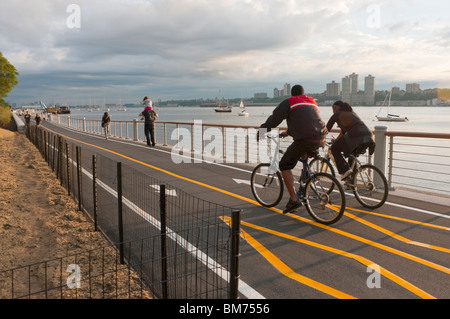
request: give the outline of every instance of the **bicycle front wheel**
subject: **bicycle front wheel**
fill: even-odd
[[[280,172],[278,171],[272,174],[269,174],[269,170],[270,164],[266,163],[261,163],[255,167],[252,173],[251,178],[251,189],[254,196],[258,203],[266,207],[272,207],[277,205],[281,201],[283,194],[284,187],[282,177]]]
[[[370,164],[366,164],[359,167],[353,175],[353,184],[352,186],[355,197],[361,205],[367,208],[374,209],[383,205],[387,199],[388,195],[388,183],[386,178],[380,169]]]
[[[312,178],[306,182],[304,193],[304,198],[305,206],[309,214],[317,222],[328,225],[335,223],[341,218],[345,210],[346,204],[346,200],[344,190],[339,181],[335,177],[330,174],[324,173],[315,173]]]

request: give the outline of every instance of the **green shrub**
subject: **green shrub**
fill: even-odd
[[[1,126],[5,126],[7,124],[11,121],[11,113],[8,107],[0,107],[0,124]]]

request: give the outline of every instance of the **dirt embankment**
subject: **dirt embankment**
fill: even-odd
[[[0,257],[0,271],[43,261],[106,246],[109,244],[101,233],[94,231],[93,223],[82,212],[78,211],[78,206],[72,198],[67,195],[67,191],[61,186],[54,173],[31,142],[22,134],[6,129],[0,128]]]

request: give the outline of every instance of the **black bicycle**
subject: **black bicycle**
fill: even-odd
[[[363,144],[352,152],[348,157],[349,166],[353,173],[344,181],[344,187],[352,190],[358,202],[366,208],[374,209],[383,205],[387,199],[389,191],[387,179],[380,169],[371,164],[361,164],[358,157],[366,152],[370,144]],[[312,161],[311,159],[310,165],[314,171],[329,173],[335,176],[335,172],[330,160],[336,165],[330,149],[331,143],[327,142],[326,144],[327,148],[325,157],[320,156],[317,154]]]
[[[314,172],[308,163],[308,156],[316,156],[317,150],[313,154],[309,154],[303,159],[298,160],[303,163],[303,168],[299,178],[299,186],[297,192],[298,197],[306,208],[311,217],[317,222],[328,225],[336,222],[340,219],[346,208],[346,202],[344,190],[341,184],[335,177],[330,174],[321,172]],[[251,176],[251,189],[254,196],[258,203],[265,207],[274,207],[280,202],[283,196],[284,186],[283,180],[280,172],[277,166],[272,163],[260,163],[254,169]],[[284,155],[284,151],[279,148],[280,144],[279,139],[274,138],[276,145],[274,156],[278,156],[279,153]]]

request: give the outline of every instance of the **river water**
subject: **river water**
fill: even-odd
[[[391,107],[389,113],[408,117],[409,122],[378,122],[375,115],[386,115],[388,109],[383,109],[379,107],[354,107],[354,110],[371,129],[379,125],[388,127],[388,131],[424,132],[443,133],[450,134],[450,107]],[[258,126],[262,124],[272,112],[275,107],[247,107],[248,117],[238,116],[239,107],[234,107],[232,113],[216,113],[213,108],[203,107],[162,107],[155,111],[159,114],[158,121],[169,121],[192,122],[195,120],[201,120],[205,124],[241,125],[250,126]],[[125,112],[112,109],[108,112],[113,120],[131,120],[139,118],[138,115],[142,110],[142,108],[135,107],[129,108]],[[72,112],[71,117],[77,118],[96,119],[100,120],[104,111],[97,111],[89,112],[83,109],[79,110],[72,108]],[[322,118],[326,123],[332,114],[331,107],[326,106],[319,107]],[[280,125],[285,126],[285,122]]]
[[[450,193],[450,139],[408,138],[395,137],[392,167],[392,176],[393,184],[420,189],[427,191],[443,193]],[[374,106],[372,107],[354,107],[354,110],[366,124],[369,128],[373,129],[377,126],[386,126],[389,132],[418,132],[450,134],[450,107],[391,107],[389,113],[409,118],[409,122],[378,122],[375,115],[385,116],[388,110]],[[202,124],[211,124],[253,126],[259,126],[266,121],[267,117],[271,115],[274,107],[247,107],[248,117],[238,116],[239,108],[234,106],[232,113],[215,113],[214,108],[204,107],[161,107],[155,111],[159,114],[157,121],[191,122],[202,120]],[[128,108],[126,112],[111,109],[109,113],[113,121],[131,121],[139,118],[142,107]],[[101,119],[104,111],[97,111],[89,112],[84,109],[78,109],[72,108],[71,118]],[[332,115],[332,110],[330,106],[321,106],[320,111],[325,124]],[[139,139],[143,139],[143,129],[139,128]],[[168,144],[173,145],[176,141],[171,140]],[[279,126],[286,126],[285,121]]]

